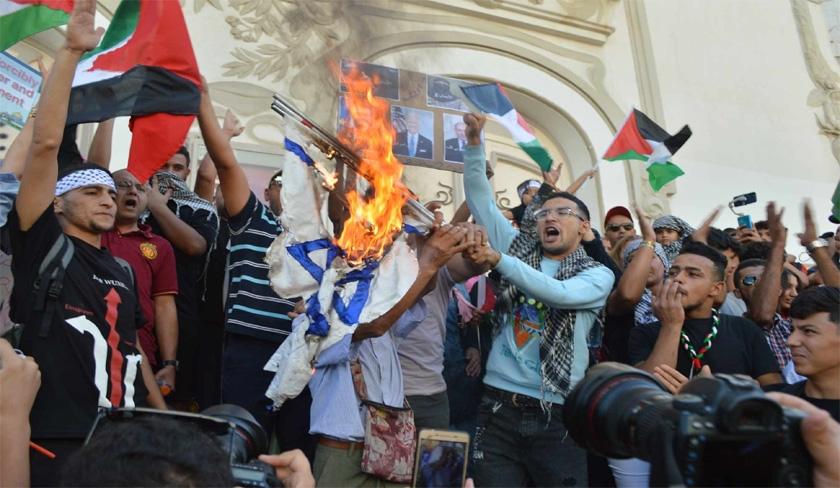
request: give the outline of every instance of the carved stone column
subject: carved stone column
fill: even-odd
[[[790,0],[805,62],[809,74],[816,87],[809,95],[808,100],[809,105],[822,108],[822,116],[816,115],[816,122],[822,134],[830,138],[832,153],[840,165],[840,76],[830,65],[825,58],[818,43],[808,1],[804,0]],[[822,1],[812,1],[812,3],[818,4]]]

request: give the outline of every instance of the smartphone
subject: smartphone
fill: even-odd
[[[733,197],[732,202],[733,206],[735,207],[747,205],[754,203],[756,203],[757,199],[756,192],[751,192]]]
[[[463,487],[466,480],[467,465],[470,438],[466,432],[424,429],[419,433],[414,472],[413,487]]]
[[[752,219],[750,215],[742,215],[737,218],[738,227],[741,228],[748,228],[752,229],[753,227],[753,223]]]

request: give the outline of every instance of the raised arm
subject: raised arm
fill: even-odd
[[[167,203],[171,197],[173,190],[169,189],[162,195],[158,189],[159,185],[157,177],[152,177],[151,184],[147,186],[148,204],[148,209],[160,227],[164,237],[171,243],[173,247],[190,256],[199,256],[205,253],[209,245],[208,241],[195,229],[186,222],[182,220],[168,207]]]
[[[772,325],[777,309],[781,291],[781,277],[784,258],[784,251],[786,232],[782,222],[783,209],[777,213],[774,201],[767,204],[767,218],[772,247],[762,275],[755,286],[748,313],[750,318],[758,325],[764,327]]]
[[[55,61],[42,91],[39,105],[40,109],[34,123],[32,141],[27,162],[23,170],[20,191],[17,198],[16,207],[22,232],[28,230],[53,201],[58,172],[57,161],[58,150],[61,143],[68,111],[68,105],[72,82],[78,62],[83,53],[96,47],[104,31],[103,27],[95,28],[94,19],[96,7],[96,0],[76,0],[68,23],[65,44],[56,54]]]
[[[565,191],[574,195],[583,185],[587,180],[593,178],[597,170],[593,168],[584,172],[581,176],[576,179]]]
[[[832,260],[827,247],[820,247],[812,248],[811,244],[818,240],[818,237],[811,210],[810,204],[807,200],[803,206],[804,221],[805,227],[803,233],[798,234],[801,245],[807,249],[810,255],[814,260],[826,286],[840,287],[840,271]]]
[[[203,81],[201,103],[199,115],[199,123],[203,138],[207,147],[208,153],[218,173],[222,193],[225,203],[225,208],[229,216],[239,215],[247,203],[251,193],[245,173],[239,165],[230,143],[230,139],[224,133],[218,124],[206,86],[206,81]]]
[[[655,252],[656,237],[650,221],[637,205],[635,210],[644,242],[634,254],[632,260],[625,269],[614,292],[610,297],[608,305],[611,313],[618,315],[626,313],[632,310],[640,300],[646,287],[646,283],[653,259],[656,259]]]
[[[195,187],[195,193],[200,197],[211,202],[214,200],[214,196],[216,184],[217,171],[214,163],[208,152],[202,160],[198,169]],[[237,116],[228,108],[225,115],[222,127],[222,132],[228,141],[240,135],[244,131],[244,127],[240,122]]]
[[[87,160],[92,163],[107,169],[109,168],[112,151],[112,143],[114,123],[114,118],[100,122],[98,125],[89,149]]]
[[[506,252],[517,233],[495,204],[492,189],[486,176],[486,160],[481,135],[486,117],[478,114],[468,114],[463,117],[467,128],[466,132],[468,144],[464,151],[464,186],[467,204],[477,223],[487,228],[490,243],[493,248],[501,252]]]

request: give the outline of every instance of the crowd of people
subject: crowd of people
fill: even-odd
[[[198,122],[208,153],[198,167],[194,186],[189,186],[190,154],[181,147],[149,181],[139,181],[129,170],[109,171],[112,121],[100,123],[87,157],[82,158],[65,123],[73,75],[81,56],[100,41],[93,25],[94,2],[77,0],[62,47],[45,79],[38,107],[7,151],[0,176],[0,214],[4,251],[12,256],[12,318],[18,325],[0,341],[0,485],[232,485],[227,457],[199,429],[167,419],[144,418],[106,430],[84,445],[100,408],[137,407],[196,412],[221,403],[243,406],[273,440],[271,455],[261,457],[287,486],[393,486],[380,468],[405,469],[396,449],[369,446],[371,404],[412,411],[414,433],[424,429],[464,430],[471,435],[469,472],[476,486],[647,486],[651,467],[641,459],[604,459],[587,453],[570,438],[562,413],[565,398],[595,362],[616,361],[647,371],[674,395],[695,376],[737,374],[749,376],[781,402],[807,411],[802,433],[815,461],[815,482],[823,487],[840,485],[840,245],[840,230],[820,235],[807,203],[800,240],[813,264],[805,264],[789,249],[783,209],[767,204],[766,219],[750,227],[715,229],[719,208],[695,228],[673,214],[651,220],[639,208],[613,207],[601,223],[575,193],[592,172],[582,175],[569,189],[556,188],[559,168],[518,186],[521,205],[504,213],[496,207],[482,136],[485,116],[468,113],[462,123],[465,202],[450,222],[437,221],[429,236],[416,238],[419,272],[406,293],[386,312],[318,353],[307,389],[276,410],[265,394],[274,375],[263,367],[308,313],[301,297],[279,297],[271,287],[265,253],[283,229],[283,171],[273,174],[260,197],[254,193],[230,143],[243,130],[230,110],[220,127],[206,88],[202,92]],[[348,211],[331,201],[337,229]],[[371,471],[370,449],[378,456],[379,471]]]

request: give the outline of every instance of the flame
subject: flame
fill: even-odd
[[[402,208],[409,195],[401,181],[404,165],[392,154],[392,146],[395,134],[390,117],[390,104],[383,99],[374,97],[373,90],[375,82],[362,73],[356,67],[342,75],[342,81],[348,89],[343,98],[351,122],[344,125],[338,136],[340,141],[360,156],[360,164],[357,172],[372,184],[366,195],[361,195],[354,189],[348,192],[349,216],[337,241],[337,245],[344,250],[350,263],[356,265],[368,260],[381,258],[402,227]]]

